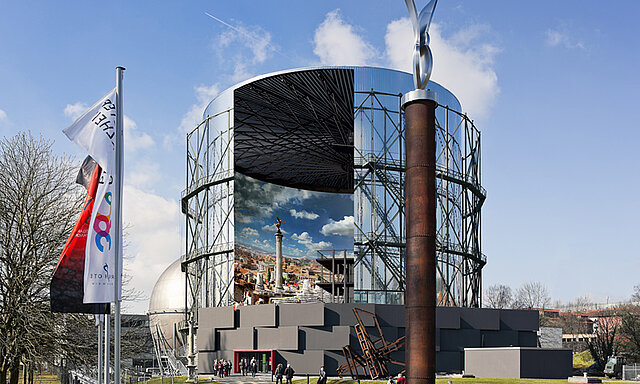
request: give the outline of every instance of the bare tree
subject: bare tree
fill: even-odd
[[[634,288],[634,292],[631,297],[631,301],[634,302],[640,302],[640,285],[635,285]]]
[[[548,307],[551,302],[551,298],[545,285],[539,282],[526,282],[517,291],[515,296],[514,307],[522,309],[530,309],[534,308],[539,309],[544,309]]]
[[[635,305],[631,305],[620,309],[621,315],[621,322],[619,331],[622,336],[621,338],[624,344],[625,350],[629,352],[634,357],[635,361],[640,361],[640,306]]]
[[[513,298],[512,289],[508,286],[500,284],[496,284],[488,287],[485,292],[484,303],[485,303],[485,307],[490,308],[501,309],[512,308]]]
[[[618,331],[619,319],[614,311],[608,311],[599,315],[595,324],[595,331],[596,337],[587,341],[588,348],[594,360],[599,365],[600,369],[604,369],[608,358],[616,353],[616,335]]]
[[[592,309],[593,305],[593,302],[588,294],[585,294],[581,296],[572,301],[568,304],[570,308],[574,311],[578,311],[578,312],[587,310]]]
[[[74,168],[70,159],[54,156],[50,142],[41,138],[34,138],[28,133],[21,133],[11,138],[0,141],[0,384],[6,384],[7,374],[11,371],[11,384],[17,384],[19,366],[21,359],[32,360],[47,354],[53,355],[58,347],[56,334],[55,317],[49,311],[48,287],[52,272],[66,239],[70,232],[81,200],[73,181]]]

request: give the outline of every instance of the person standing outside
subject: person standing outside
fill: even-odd
[[[288,384],[292,384],[292,379],[295,372],[289,363],[288,365],[287,363],[287,367],[284,371],[284,374],[286,378],[286,383]]]
[[[276,383],[277,384],[282,384],[282,380],[284,371],[282,364],[280,364],[282,363],[278,364],[275,371]]]
[[[250,368],[252,376],[253,377],[255,377],[257,369],[257,363],[255,357],[252,357],[250,364]]]
[[[321,366],[318,379],[317,384],[326,384],[327,380],[327,375],[324,369],[324,366]]]

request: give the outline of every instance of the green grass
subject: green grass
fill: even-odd
[[[33,379],[34,384],[61,384],[56,375],[48,373],[49,372],[44,372],[40,375],[36,372]],[[22,370],[19,376],[18,383],[21,384],[23,383],[23,379]]]
[[[447,384],[450,379],[453,384],[539,384],[554,384],[567,383],[567,379],[520,379],[498,378],[437,378],[436,384]],[[357,381],[336,379],[328,379],[326,384],[357,384]],[[361,384],[386,384],[387,380],[377,380],[373,381],[369,380],[361,380]],[[181,384],[186,382],[186,377],[174,377],[174,384]],[[160,378],[154,378],[147,381],[145,384],[161,384]],[[307,384],[307,379],[293,380],[293,384]],[[222,384],[215,381],[210,381],[200,379],[199,383],[216,384]],[[309,384],[317,384],[317,378],[310,378]],[[171,378],[165,377],[164,384],[171,384]],[[59,382],[45,384],[60,384]]]
[[[580,353],[576,354],[573,355],[573,368],[576,369],[585,369],[592,365],[594,361],[589,351],[588,350]]]
[[[153,378],[146,381],[145,384],[171,384],[171,377],[166,377],[162,378],[158,377],[157,378]],[[185,376],[177,376],[173,378],[173,383],[176,384],[181,384],[186,383],[187,377]]]
[[[450,379],[454,384],[463,383],[486,384],[534,384],[532,383],[541,384],[550,384],[567,383],[567,379],[516,379],[494,378],[442,378],[436,380],[436,384],[446,384]]]
[[[145,384],[171,384],[171,377],[165,377],[162,381],[160,377],[156,378],[153,378],[146,381]],[[185,376],[175,376],[174,379],[173,383],[176,384],[183,384],[187,382],[187,377]],[[200,383],[213,384],[223,384],[215,381],[209,381],[206,379],[200,378],[198,382]]]
[[[562,380],[562,379],[553,380],[549,379],[523,379],[481,378],[438,378],[435,384],[447,384],[449,380],[454,384],[461,384],[465,383],[472,384],[552,384],[567,383],[566,379]],[[329,379],[326,384],[357,384],[357,381],[349,380],[335,380]],[[361,380],[361,384],[386,384],[386,381],[369,381]],[[295,384],[305,384],[307,383],[306,379],[292,381]],[[309,381],[310,384],[317,384],[317,377]]]

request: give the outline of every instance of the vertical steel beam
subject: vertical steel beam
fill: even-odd
[[[437,104],[434,100],[419,98],[404,103],[407,166],[406,171],[406,234],[407,238],[406,257],[406,291],[405,295],[406,319],[406,345],[405,360],[407,364],[407,384],[435,384],[435,333],[436,277],[436,192],[435,173],[436,151],[435,128],[435,109]]]

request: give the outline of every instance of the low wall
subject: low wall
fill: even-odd
[[[565,379],[572,375],[572,351],[568,349],[549,349],[525,347],[506,347],[502,348],[465,348],[465,373],[472,374],[477,377],[498,378],[523,378],[546,379]]]

